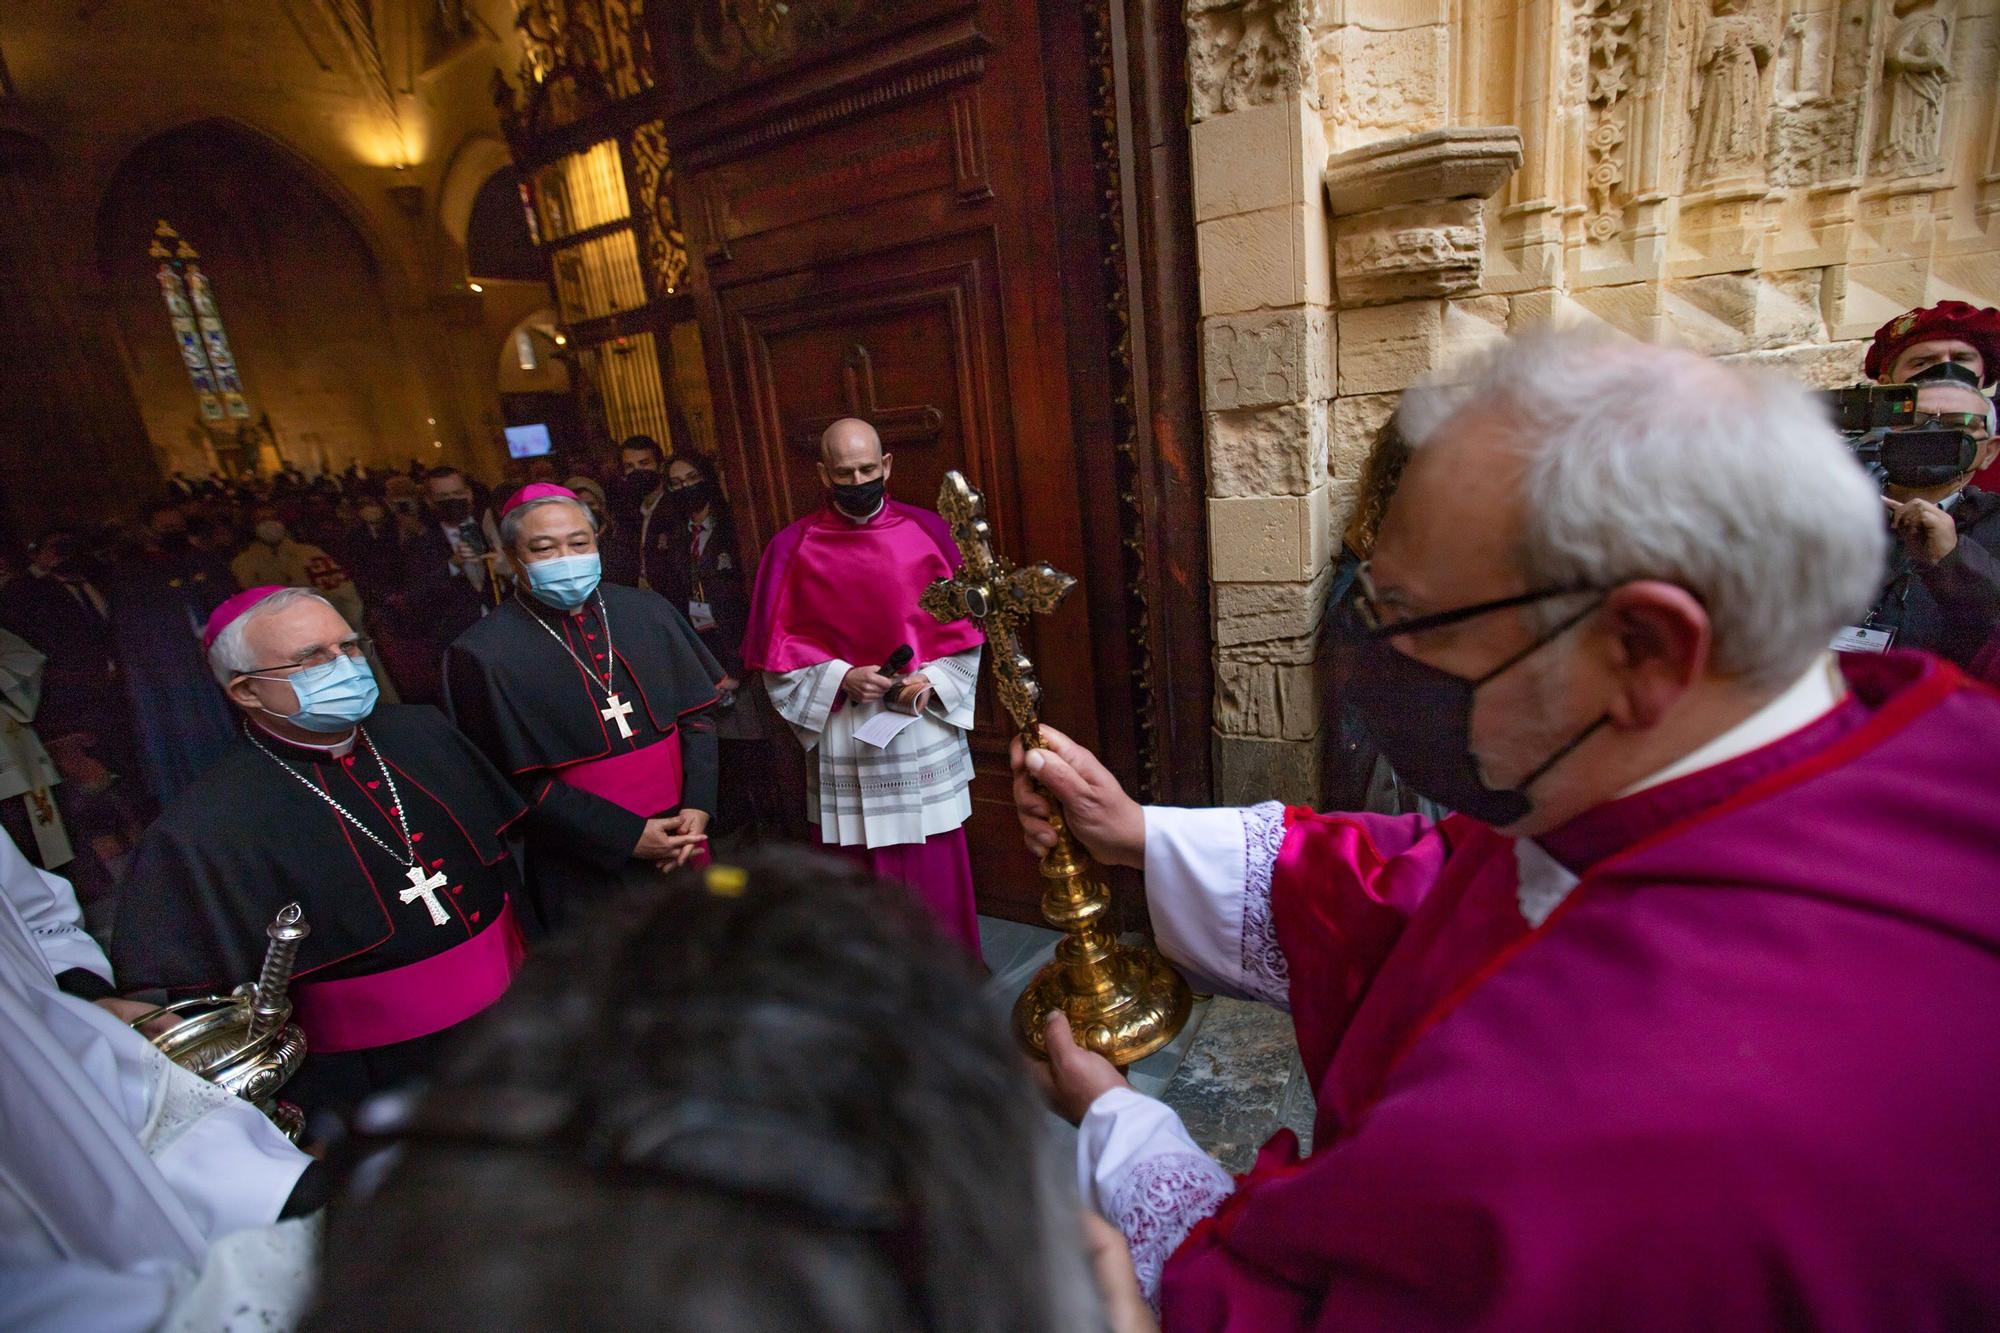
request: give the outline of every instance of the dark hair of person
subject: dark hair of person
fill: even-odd
[[[805,850],[764,849],[730,864],[654,877],[537,949],[503,1001],[469,1026],[433,1085],[395,1127],[399,1155],[376,1194],[335,1210],[316,1328],[394,1333],[442,1328],[641,1328],[677,1333],[918,1333],[1051,1333],[1103,1329],[1103,1317],[1082,1260],[1073,1192],[1065,1203],[1041,1107],[999,1007],[982,995],[969,961],[924,918],[907,890]]]
[[[424,474],[426,480],[437,479],[443,479],[455,476],[463,475],[460,469],[449,465],[440,465],[429,468]]]
[[[646,434],[635,434],[625,438],[619,445],[620,451],[647,452],[654,458],[664,463],[665,459],[664,450],[657,440]]]

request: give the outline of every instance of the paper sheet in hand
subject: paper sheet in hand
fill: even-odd
[[[874,716],[856,728],[854,735],[855,740],[878,749],[884,749],[906,728],[916,720],[916,715],[903,713],[882,707]]]

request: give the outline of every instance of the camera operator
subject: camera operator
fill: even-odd
[[[1961,301],[1943,301],[1934,306],[1909,311],[1884,324],[1876,333],[1864,359],[1864,375],[1881,384],[1911,383],[1920,372],[1943,363],[1962,365],[1972,372],[1981,387],[1990,387],[2000,372],[2000,310],[1976,307]]]
[[[1993,462],[2000,446],[1994,435],[1994,407],[1964,376],[1934,370],[1918,384],[1916,426],[1964,431],[1978,443],[1972,468],[1939,484],[1923,488],[1886,483],[1883,498],[1896,543],[1891,554],[1889,579],[1868,620],[1869,629],[1890,631],[1895,647],[1925,649],[1968,669],[2000,628],[2000,496],[1968,484],[1974,474]]]

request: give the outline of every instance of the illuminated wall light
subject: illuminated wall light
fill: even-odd
[[[438,423],[437,422],[435,417],[427,417],[427,424],[434,426]]]
[[[436,449],[442,449],[443,445],[441,440],[433,440],[433,447]]]
[[[468,289],[475,294],[483,293],[483,286],[477,282],[471,282]]]

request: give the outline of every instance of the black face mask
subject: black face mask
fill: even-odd
[[[469,499],[453,498],[434,502],[434,510],[442,522],[454,524],[463,522],[471,517],[472,503]]]
[[[1470,728],[1476,691],[1580,623],[1603,603],[1601,597],[1480,677],[1468,679],[1432,667],[1390,647],[1390,638],[1589,588],[1549,589],[1369,630],[1362,624],[1351,602],[1337,609],[1334,630],[1338,650],[1349,658],[1343,696],[1352,706],[1360,725],[1400,777],[1421,795],[1500,829],[1525,818],[1534,808],[1526,790],[1608,721],[1608,713],[1591,722],[1508,790],[1486,786],[1471,748]]]
[[[848,516],[858,519],[869,517],[882,505],[885,494],[885,480],[878,478],[869,482],[845,485],[835,485],[831,487],[832,503]]]
[[[708,505],[713,498],[714,488],[707,480],[700,480],[684,486],[668,488],[665,497],[678,515],[690,516]]]
[[[608,489],[607,504],[616,515],[637,515],[642,509],[645,501],[659,485],[659,473],[648,470],[625,472],[612,480]]]

